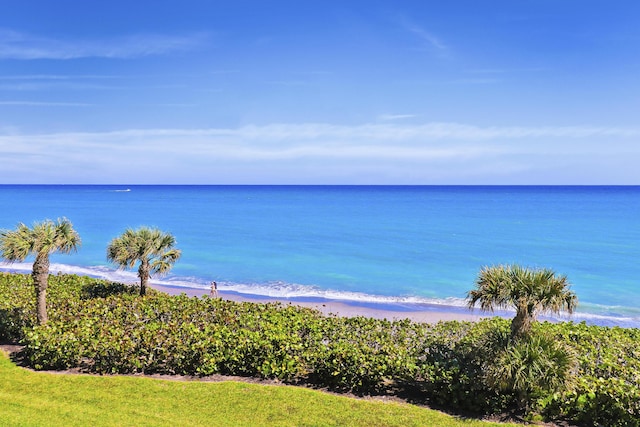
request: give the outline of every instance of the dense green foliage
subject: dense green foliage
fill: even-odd
[[[25,331],[37,324],[35,307],[36,303],[32,279],[30,275],[7,273],[0,272],[0,341],[13,341],[18,342],[23,340]],[[99,280],[85,276],[67,275],[52,275],[49,279],[48,299],[49,307],[49,314],[55,321],[71,307],[84,300],[112,295],[135,294],[138,290],[121,283]]]
[[[565,419],[585,425],[640,426],[640,350],[636,344],[640,339],[640,331],[636,329],[610,328],[569,323],[533,325],[531,343],[515,348],[509,345],[510,321],[498,318],[475,322],[445,322],[433,325],[411,322],[325,316],[316,311],[289,305],[242,303],[206,298],[192,298],[153,293],[141,299],[131,287],[75,276],[53,276],[51,282],[51,315],[47,325],[35,326],[32,309],[34,295],[29,276],[0,274],[0,338],[22,340],[28,362],[37,369],[60,369],[74,367],[97,373],[156,373],[206,375],[217,373],[279,379],[291,383],[301,383],[363,393],[389,392],[408,393],[429,403],[449,410],[480,413],[500,413],[523,408],[547,419]],[[549,366],[556,370],[546,377],[537,375],[536,368],[548,373]],[[533,354],[546,345],[545,355]],[[538,376],[536,384],[525,379]]]

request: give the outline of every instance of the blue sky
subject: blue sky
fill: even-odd
[[[605,1],[542,0],[354,1],[246,1],[118,1],[100,2],[24,0],[3,4],[0,31],[0,183],[227,184],[640,184],[640,1]]]

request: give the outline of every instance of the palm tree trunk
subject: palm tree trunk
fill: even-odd
[[[150,275],[150,268],[149,264],[147,260],[143,260],[140,265],[138,273],[140,278],[140,296],[146,296],[146,290],[148,282]]]
[[[36,294],[36,308],[38,324],[43,325],[48,321],[46,298],[48,282],[49,268],[49,258],[48,253],[38,253],[34,262],[33,267],[32,276]]]
[[[519,308],[517,311],[516,315],[513,319],[511,325],[511,338],[513,339],[527,335],[531,331],[532,325],[535,319],[526,310]]]

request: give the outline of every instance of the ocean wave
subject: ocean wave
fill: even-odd
[[[218,280],[218,289],[244,295],[277,299],[293,300],[297,299],[337,301],[349,304],[358,304],[374,306],[383,306],[387,309],[402,311],[421,311],[430,310],[459,312],[468,310],[466,300],[459,298],[429,298],[414,296],[390,296],[326,289],[316,286],[278,282],[256,283],[238,283]],[[640,327],[640,310],[629,307],[616,307],[593,304],[581,304],[573,314],[541,315],[540,320],[584,322],[603,326]],[[53,263],[50,267],[50,274],[76,274],[129,284],[137,285],[139,281],[136,271],[124,271],[102,266],[87,267]],[[197,277],[188,277],[172,276],[164,279],[152,279],[149,284],[169,287],[209,291],[210,282]],[[32,263],[0,263],[0,271],[31,273]],[[511,317],[515,311],[507,309],[494,311],[497,316]],[[479,313],[480,309],[475,309],[474,313]]]

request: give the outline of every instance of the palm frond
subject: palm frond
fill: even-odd
[[[0,250],[3,258],[11,262],[23,260],[33,252],[33,246],[34,242],[31,234],[31,230],[25,225],[20,222],[15,230],[4,230],[0,231]]]
[[[540,312],[549,312],[558,313],[565,310],[571,314],[577,305],[577,297],[570,289],[570,285],[566,277],[557,275],[552,269],[535,269],[525,268],[518,265],[499,265],[490,267],[483,267],[480,272],[476,281],[476,288],[467,293],[467,303],[470,308],[474,308],[479,302],[481,310],[492,311],[496,308],[506,308],[511,307],[517,310],[512,327],[514,335],[523,334]]]
[[[71,222],[65,218],[61,218],[56,221],[49,220],[45,220],[41,222],[34,223],[31,228],[22,223],[18,224],[15,230],[4,230],[0,232],[0,249],[2,257],[10,261],[24,260],[27,256],[35,254],[44,253],[49,254],[54,252],[69,253],[76,250],[81,242],[79,234],[74,230]]]
[[[141,264],[138,272],[139,278],[150,273],[165,274],[171,269],[173,265],[179,258],[181,254],[180,250],[174,248],[176,241],[173,235],[164,232],[156,228],[142,227],[135,229],[128,229],[121,235],[113,239],[109,244],[107,248],[107,259],[117,265],[120,269],[134,268],[137,263]]]

